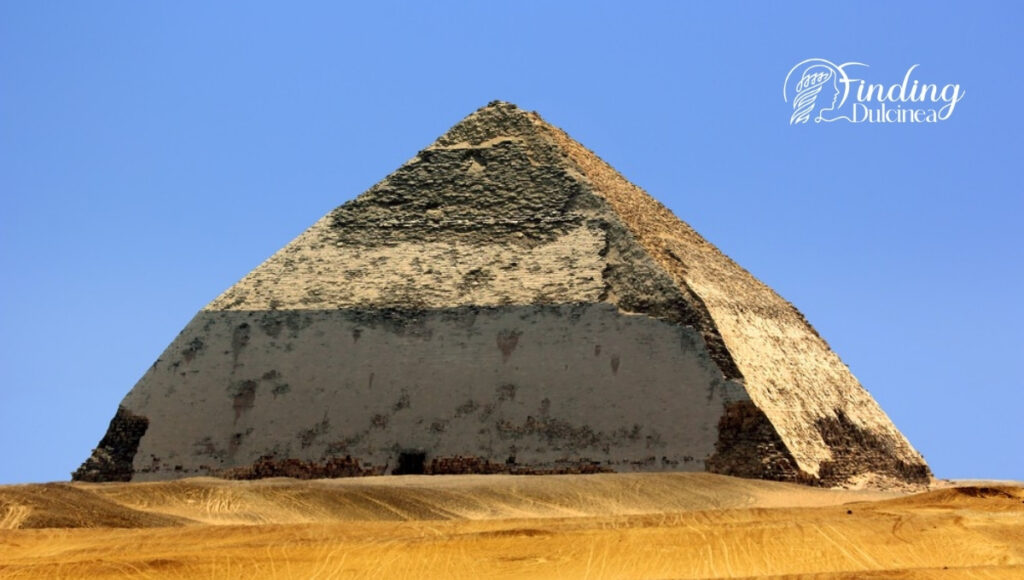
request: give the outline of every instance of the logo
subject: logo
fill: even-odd
[[[965,93],[959,84],[952,83],[944,84],[922,82],[914,77],[918,64],[910,66],[900,82],[891,84],[873,83],[853,75],[862,74],[869,65],[857,62],[848,62],[838,65],[827,60],[814,58],[802,61],[792,68],[786,76],[783,88],[783,100],[792,105],[790,125],[805,124],[812,119],[816,123],[826,123],[843,120],[852,123],[936,123],[947,120],[951,117],[957,104],[964,98]]]

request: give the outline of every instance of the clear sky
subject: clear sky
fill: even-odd
[[[199,309],[332,208],[365,191],[471,111],[494,99],[511,101],[564,128],[799,308],[824,336],[940,477],[1024,479],[1024,266],[1021,105],[1024,10],[1019,3],[664,3],[444,2],[397,4],[216,2],[5,2],[0,3],[0,285],[0,482],[65,480],[98,442],[122,397]],[[794,107],[783,99],[783,81],[793,65],[810,58],[867,63],[857,74],[888,85],[901,81],[909,66],[922,82],[961,84],[964,97],[948,120],[934,124],[788,124]]]

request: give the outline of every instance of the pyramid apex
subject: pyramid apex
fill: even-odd
[[[521,137],[535,132],[535,121],[541,119],[537,113],[525,110],[510,102],[498,100],[493,100],[474,111],[455,125],[430,147],[448,147],[461,143],[476,144],[499,137]]]
[[[496,114],[500,116],[516,116],[531,117],[539,115],[535,111],[531,111],[520,107],[514,103],[501,100],[492,100],[485,105],[479,108],[469,116],[480,114]]]
[[[516,104],[498,99],[488,102],[485,106],[480,108],[501,108],[520,109]]]

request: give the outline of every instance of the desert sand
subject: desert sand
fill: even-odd
[[[827,489],[706,474],[648,473],[547,476],[395,476],[306,481],[275,479],[243,482],[201,478],[156,483],[48,484],[0,486],[0,578],[97,578],[125,576],[169,578],[724,578],[751,577],[878,578],[1024,578],[1024,487],[1014,482],[953,482],[920,493]]]

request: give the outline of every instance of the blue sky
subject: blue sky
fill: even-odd
[[[860,3],[460,3],[344,5],[340,3],[4,2],[0,6],[0,382],[0,483],[67,479],[103,434],[117,404],[196,311],[329,210],[366,190],[467,114],[493,99],[512,101],[568,131],[802,310],[941,477],[1024,479],[1024,382],[1019,368],[1024,356],[1024,207],[1020,64],[1024,10],[1017,3]],[[860,74],[886,84],[899,82],[910,65],[922,82],[959,83],[965,95],[948,121],[930,125],[789,124],[792,106],[782,100],[783,78],[796,63],[809,58],[868,63]]]

